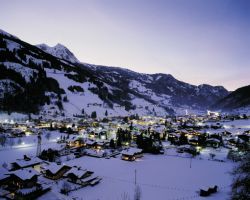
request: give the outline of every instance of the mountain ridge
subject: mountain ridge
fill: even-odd
[[[110,67],[85,63],[81,63],[68,48],[60,44],[49,48],[63,49],[67,49],[60,54],[53,54],[48,51],[48,46],[43,45],[35,46],[29,44],[15,37],[0,33],[1,39],[0,43],[2,58],[0,62],[2,69],[11,70],[10,74],[19,73],[21,77],[17,75],[20,80],[24,77],[33,81],[34,83],[42,77],[51,83],[45,87],[41,95],[45,100],[38,105],[39,112],[48,112],[51,107],[57,107],[54,112],[60,113],[67,112],[71,115],[84,113],[89,115],[94,111],[99,111],[99,116],[103,116],[107,109],[110,115],[125,115],[136,114],[147,115],[147,114],[163,116],[169,114],[183,113],[186,109],[196,111],[204,111],[215,102],[229,94],[229,92],[222,86],[211,86],[207,84],[203,84],[196,86],[175,79],[172,75],[160,73],[152,74],[145,74],[118,67]],[[22,83],[24,92],[27,87]],[[17,83],[17,78],[11,80]],[[72,57],[65,57],[64,53]],[[1,81],[7,78],[2,76]],[[73,106],[75,110],[72,112]],[[13,96],[17,95],[14,92]]]

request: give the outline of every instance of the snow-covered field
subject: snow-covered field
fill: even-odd
[[[115,158],[106,159],[102,158],[83,157],[65,162],[64,164],[80,166],[85,169],[94,171],[96,175],[102,177],[101,183],[93,187],[89,186],[70,193],[69,196],[60,195],[58,186],[54,183],[52,191],[39,199],[63,199],[71,199],[74,197],[85,200],[117,200],[122,199],[122,196],[126,195],[133,199],[135,184],[135,169],[137,176],[137,184],[140,186],[143,200],[150,200],[155,199],[159,200],[174,199],[201,199],[197,192],[200,188],[219,185],[219,192],[210,196],[208,199],[212,200],[223,199],[227,199],[229,196],[231,177],[229,173],[232,169],[233,165],[230,161],[224,162],[211,161],[205,156],[201,156],[197,158],[193,159],[171,155],[169,149],[165,155],[155,155],[145,154],[143,158],[135,162],[130,162],[121,160],[119,155]],[[0,163],[13,161],[17,158],[21,158],[23,154],[35,155],[36,149],[36,145],[19,148],[5,149],[0,151]],[[51,142],[44,142],[43,148],[58,146],[58,144]]]
[[[199,196],[198,192],[200,188],[208,188],[217,185],[219,189],[218,193],[212,195],[205,199],[212,200],[220,200],[229,199],[230,191],[230,186],[232,179],[231,172],[235,164],[226,158],[228,149],[222,147],[217,149],[209,148],[204,148],[199,155],[191,159],[189,154],[182,153],[182,154],[176,152],[176,147],[170,145],[169,142],[164,142],[165,154],[159,155],[144,154],[142,158],[134,162],[122,161],[119,154],[116,158],[104,159],[106,158],[95,158],[86,156],[79,158],[70,160],[63,163],[72,166],[76,166],[93,171],[95,175],[101,177],[102,181],[94,187],[88,186],[75,191],[70,192],[68,197],[59,193],[61,180],[52,184],[52,190],[39,198],[40,200],[47,199],[71,199],[96,200],[133,200],[135,187],[135,169],[136,171],[136,183],[141,188],[142,200],[150,200],[154,199],[161,200],[167,200],[204,199]],[[0,164],[13,162],[18,158],[22,158],[24,154],[31,155],[36,155],[36,135],[31,136],[22,137],[23,144],[10,147],[0,147]],[[223,122],[223,127],[234,134],[250,129],[250,120],[234,120],[236,121]],[[42,149],[46,149],[50,147],[59,149],[61,144],[55,142],[60,137],[61,133],[54,131],[49,139],[46,136],[46,132],[42,137]],[[212,160],[211,153],[216,155]],[[225,129],[219,129],[218,133]]]
[[[104,159],[100,159],[85,157],[75,160],[73,164],[82,165],[84,168],[91,169],[103,178],[102,182],[94,188],[84,188],[73,193],[72,196],[90,200],[113,200],[120,199],[125,192],[132,200],[135,187],[134,181],[135,179],[135,169],[137,173],[137,184],[140,186],[143,200],[150,200],[155,199],[159,200],[174,199],[200,199],[197,191],[202,187],[217,185],[221,188],[218,193],[208,198],[211,199],[227,199],[229,190],[230,190],[229,186],[231,182],[231,178],[228,173],[232,167],[232,163],[221,163],[213,161],[192,159],[192,164],[190,169],[190,159],[188,158],[173,157],[164,155],[157,156],[153,155],[145,155],[141,160],[134,162],[123,161],[119,158]]]

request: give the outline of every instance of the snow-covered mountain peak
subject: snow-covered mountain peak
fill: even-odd
[[[0,34],[3,35],[14,38],[19,39],[19,38],[13,35],[12,35],[5,31],[1,29],[0,30]]]
[[[80,62],[68,48],[63,45],[59,43],[53,47],[51,47],[46,44],[43,44],[35,45],[39,48],[47,53],[52,54],[52,55],[61,59],[63,59],[69,61],[73,63],[80,63]]]

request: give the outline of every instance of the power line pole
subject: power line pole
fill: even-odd
[[[137,183],[137,172],[135,168],[135,187]]]
[[[41,155],[41,139],[42,141],[41,137],[41,133],[39,131],[38,136],[37,150],[36,155],[37,157]]]

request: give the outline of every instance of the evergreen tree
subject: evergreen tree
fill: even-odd
[[[180,145],[184,145],[188,143],[188,140],[186,135],[185,137],[185,132],[184,134],[183,132],[179,138],[179,143]]]
[[[97,115],[96,111],[93,111],[91,114],[91,118],[94,119],[98,118],[97,117]]]
[[[109,148],[115,148],[115,144],[113,139],[111,139],[110,142],[109,146],[111,147]]]
[[[240,163],[237,168],[235,168],[232,174],[234,175],[234,178],[232,186],[232,190],[231,199],[234,200],[243,200],[250,199],[250,174],[250,154],[248,153],[247,153]]]

